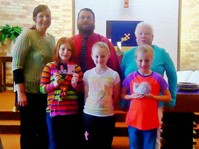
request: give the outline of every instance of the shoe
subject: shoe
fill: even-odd
[[[19,111],[16,106],[14,106],[12,111],[15,112]]]

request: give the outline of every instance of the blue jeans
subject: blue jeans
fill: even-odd
[[[157,134],[157,129],[145,130],[140,130],[136,128],[129,126],[128,129],[129,137],[130,149],[155,149],[156,140]]]
[[[49,149],[64,149],[68,148],[70,149],[75,148],[79,148],[83,147],[83,141],[84,137],[83,132],[83,123],[80,122],[80,118],[78,114],[71,115],[67,115],[50,117],[50,113],[46,113],[46,118],[48,130],[49,140]]]

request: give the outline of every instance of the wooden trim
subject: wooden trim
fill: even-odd
[[[76,35],[75,34],[75,0],[72,0],[72,36]]]
[[[179,3],[178,8],[179,6],[178,11],[178,43],[177,48],[178,46],[177,53],[177,70],[180,70],[180,61],[181,47],[181,18],[182,6],[182,2],[183,1],[179,0]]]

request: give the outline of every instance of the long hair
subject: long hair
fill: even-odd
[[[70,46],[72,54],[71,53],[71,58],[68,60],[70,60],[74,59],[75,55],[74,45],[72,39],[67,37],[62,37],[58,40],[53,52],[53,61],[58,64],[60,62],[59,51],[61,45],[64,44],[68,44]]]

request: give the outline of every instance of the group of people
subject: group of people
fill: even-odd
[[[95,26],[95,14],[91,9],[87,8],[81,9],[78,14],[77,23],[79,34],[70,38],[66,37],[62,37],[56,43],[54,37],[46,31],[51,25],[51,13],[49,8],[45,5],[38,5],[33,12],[33,20],[36,24],[29,29],[25,29],[17,39],[13,46],[13,63],[12,63],[16,92],[17,102],[19,106],[21,120],[20,131],[21,136],[20,141],[21,149],[32,149],[37,148],[48,149],[83,148],[83,146],[90,149],[111,149],[116,120],[114,110],[119,108],[121,98],[130,101],[130,106],[127,115],[126,121],[128,125],[129,139],[131,149],[154,149],[157,143],[156,139],[159,140],[158,134],[162,117],[157,114],[162,115],[164,102],[171,106],[175,106],[176,86],[177,79],[175,67],[167,52],[162,48],[152,45],[153,37],[153,31],[151,26],[143,22],[137,25],[135,33],[138,46],[124,53],[121,64],[120,63],[114,47],[108,39],[101,35],[94,32]],[[163,78],[165,70],[168,78],[168,84]],[[158,102],[163,100],[163,104]]]

